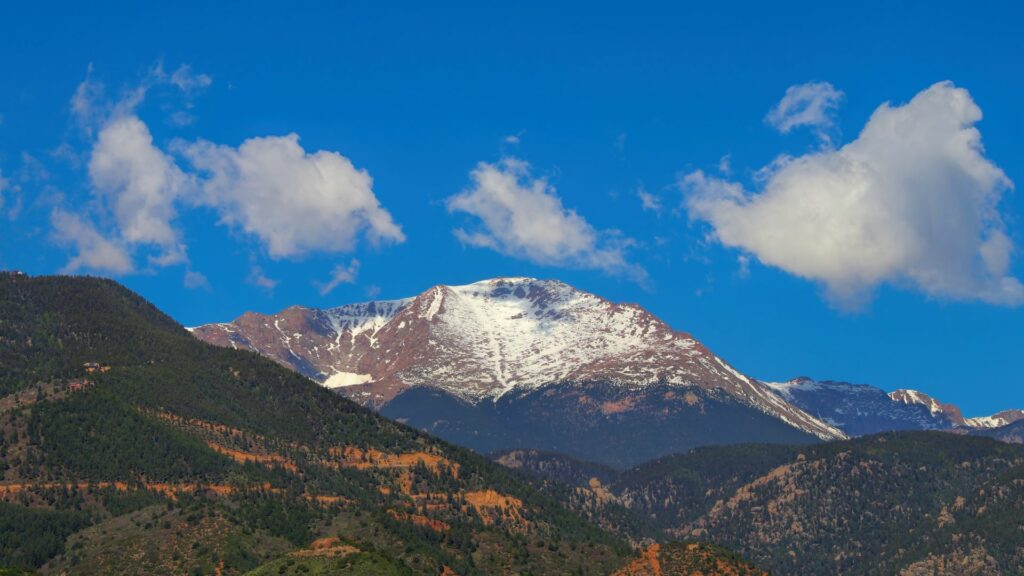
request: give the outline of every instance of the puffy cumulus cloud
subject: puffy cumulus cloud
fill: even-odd
[[[812,82],[789,87],[781,100],[768,114],[765,120],[771,125],[784,134],[796,128],[806,126],[817,129],[820,135],[824,135],[824,131],[833,125],[832,115],[842,99],[843,93],[827,82]]]
[[[65,245],[85,246],[69,238],[94,238],[89,245],[110,255],[115,247],[120,257],[107,261],[78,256],[69,265],[70,269],[91,268],[124,272],[133,269],[132,260],[143,247],[154,250],[148,261],[150,268],[189,263],[183,235],[176,222],[180,210],[198,207],[211,207],[222,221],[256,237],[272,258],[300,257],[312,252],[350,252],[361,235],[376,243],[404,241],[404,234],[375,196],[370,175],[337,152],[327,151],[308,153],[298,144],[298,136],[251,138],[236,149],[202,140],[195,142],[173,141],[170,147],[157,146],[148,126],[136,112],[149,93],[160,87],[171,89],[180,108],[171,117],[172,124],[190,123],[191,96],[212,84],[212,79],[183,64],[169,74],[158,61],[135,85],[121,92],[118,99],[107,98],[103,84],[93,79],[92,66],[70,101],[71,112],[88,139],[91,148],[81,155],[67,144],[62,149],[71,159],[87,158],[90,189],[97,201],[90,203],[89,213],[53,219],[76,233],[55,232]],[[250,282],[271,291],[276,283],[255,267]],[[208,287],[204,276],[187,268],[184,283],[190,287]],[[104,222],[104,230],[98,230],[92,222]]]
[[[404,233],[380,204],[372,189],[372,179],[366,171],[355,168],[349,159],[336,152],[326,151],[307,153],[299,144],[298,135],[291,134],[283,137],[262,137],[248,139],[236,148],[204,141],[188,144],[179,143],[176,148],[200,174],[198,202],[213,207],[220,214],[222,222],[237,227],[259,239],[273,258],[292,257],[311,252],[343,252],[352,250],[361,232],[373,243],[404,241]]]
[[[983,114],[966,90],[942,81],[917,94],[908,104],[897,106],[886,103],[877,108],[857,139],[836,150],[828,149],[796,157],[782,157],[762,171],[761,191],[751,192],[737,182],[711,177],[699,171],[687,174],[680,180],[690,218],[709,222],[719,242],[751,253],[763,263],[824,284],[828,298],[842,307],[856,307],[867,302],[874,288],[883,282],[912,287],[932,297],[1015,305],[1024,304],[1024,285],[1009,272],[1013,248],[997,209],[1002,193],[1013,186],[1001,170],[984,156],[980,132],[974,127]]]
[[[325,283],[317,283],[321,296],[327,295],[331,292],[338,286],[342,284],[351,284],[356,281],[360,267],[360,262],[353,258],[349,264],[338,264],[332,271],[330,279]]]
[[[74,273],[83,269],[101,271],[117,274],[126,274],[133,271],[132,259],[124,247],[117,242],[102,235],[91,223],[72,213],[57,209],[51,213],[54,240],[59,244],[69,246],[75,250],[76,254],[60,272],[65,273]]]
[[[565,208],[554,187],[543,178],[532,178],[528,163],[508,156],[496,164],[481,162],[470,173],[472,184],[469,188],[447,199],[448,211],[468,214],[479,219],[479,226],[472,230],[461,228],[455,230],[456,235],[463,244],[489,248],[507,255],[528,260],[539,264],[599,269],[609,273],[626,275],[639,279],[646,277],[643,269],[626,261],[625,249],[630,242],[613,232],[601,234],[574,210]]]
[[[184,262],[186,258],[179,232],[171,225],[176,215],[175,202],[187,192],[190,180],[166,154],[155,146],[148,128],[139,118],[130,115],[113,118],[104,125],[93,148],[88,167],[92,186],[110,206],[115,217],[121,238],[129,245],[156,245],[162,253],[151,260],[155,265],[168,265]]]

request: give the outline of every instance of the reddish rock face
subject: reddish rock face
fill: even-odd
[[[399,300],[353,304],[327,310],[293,307],[274,315],[246,314],[232,322],[193,328],[194,335],[213,344],[257,351],[361,403],[379,408],[410,386],[434,386],[471,403],[498,398],[513,390],[531,390],[555,383],[601,382],[635,388],[659,384],[722,390],[741,402],[824,439],[843,437],[842,433],[784,401],[763,384],[742,375],[688,334],[678,332],[637,305],[613,303],[560,282],[522,278],[499,278],[462,286],[436,286],[415,297]]]

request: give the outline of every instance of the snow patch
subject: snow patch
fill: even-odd
[[[370,383],[374,380],[370,374],[362,374],[347,372],[337,372],[329,377],[323,382],[323,386],[330,389],[358,385]]]

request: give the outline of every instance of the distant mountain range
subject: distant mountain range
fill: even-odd
[[[617,304],[553,279],[497,278],[460,286],[435,286],[415,297],[353,304],[324,310],[294,306],[274,315],[248,313],[231,322],[199,326],[191,330],[198,338],[217,345],[256,351],[390,417],[484,453],[517,448],[547,449],[622,468],[696,446],[756,441],[798,443],[838,439],[890,430],[968,430],[998,427],[1024,417],[1024,410],[1011,410],[987,417],[965,419],[955,407],[939,403],[919,391],[901,390],[889,394],[875,387],[802,378],[782,383],[765,383],[742,373],[689,334],[675,330],[636,304]]]
[[[808,378],[798,378],[787,382],[766,384],[787,401],[852,436],[857,436],[887,431],[908,430],[956,430],[968,432],[1002,427],[1024,418],[1024,410],[1014,409],[983,417],[965,418],[955,405],[943,403],[928,395],[914,390],[901,389],[888,393],[874,386],[832,381],[815,381]]]

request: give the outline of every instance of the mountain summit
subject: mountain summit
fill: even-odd
[[[687,333],[677,331],[636,304],[617,304],[559,281],[528,278],[496,278],[460,286],[438,285],[412,298],[354,304],[323,310],[294,306],[274,315],[246,314],[232,322],[194,327],[194,335],[213,344],[257,351],[361,403],[382,409],[414,390],[437,390],[462,404],[473,406],[502,404],[555,386],[600,387],[612,396],[599,403],[604,416],[633,412],[640,398],[655,390],[706,415],[705,402],[711,400],[754,410],[790,428],[819,439],[842,438],[844,433],[785,401],[764,384],[742,374]]]

